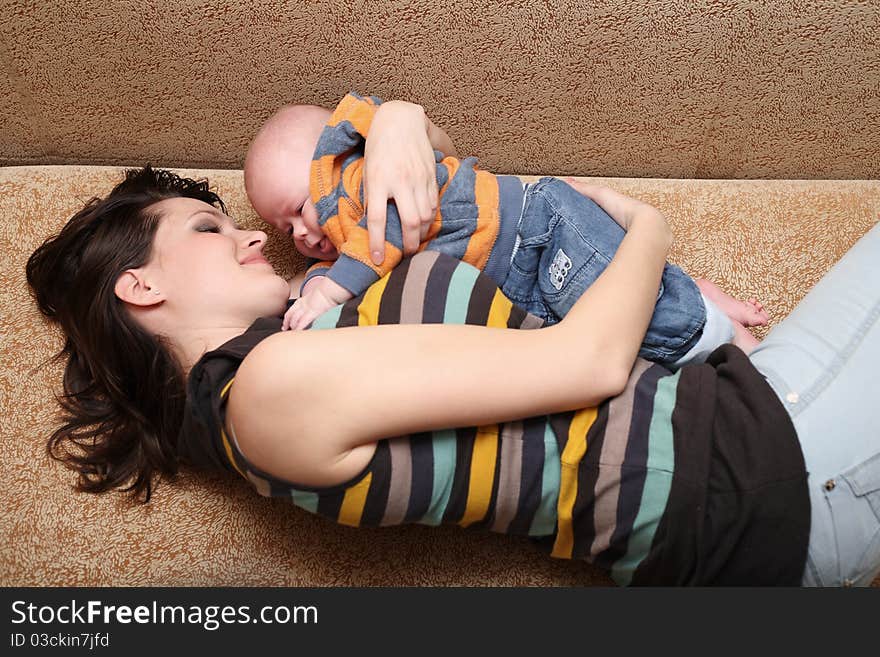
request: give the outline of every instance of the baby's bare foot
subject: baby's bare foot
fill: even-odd
[[[762,326],[768,323],[769,317],[762,304],[754,298],[750,298],[746,301],[740,301],[727,294],[711,281],[702,278],[694,280],[704,296],[714,303],[735,323],[739,323],[745,326]]]
[[[760,341],[742,324],[732,319],[732,323],[734,330],[734,336],[731,343],[740,348],[746,355],[750,354],[752,350],[760,344]]]

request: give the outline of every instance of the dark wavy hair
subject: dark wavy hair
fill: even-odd
[[[104,198],[93,198],[67,222],[59,234],[46,240],[29,258],[26,268],[27,281],[41,313],[64,330],[65,344],[54,360],[66,358],[62,395],[58,397],[62,423],[48,439],[47,454],[79,473],[76,489],[96,494],[118,488],[147,503],[150,499],[155,477],[174,477],[180,468],[176,447],[185,404],[185,376],[169,345],[160,337],[149,334],[130,315],[114,291],[116,280],[126,269],[142,267],[149,261],[160,216],[149,207],[161,200],[178,197],[198,199],[226,211],[225,205],[204,180],[196,181],[148,166],[126,171],[124,179]]]

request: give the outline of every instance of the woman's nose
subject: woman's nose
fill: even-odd
[[[248,235],[247,243],[248,247],[250,247],[259,244],[265,244],[267,237],[266,233],[262,231],[258,230],[256,231],[251,231]]]

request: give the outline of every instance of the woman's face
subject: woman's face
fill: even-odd
[[[248,325],[258,317],[282,315],[289,295],[289,284],[276,274],[262,253],[267,236],[261,231],[240,230],[229,217],[213,206],[198,200],[186,198],[174,198],[161,201],[150,207],[161,216],[154,240],[150,262],[147,266],[152,283],[162,294],[163,304],[175,317],[192,325]]]

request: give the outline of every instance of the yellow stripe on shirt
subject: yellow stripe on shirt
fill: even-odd
[[[578,491],[578,471],[580,462],[586,452],[587,446],[587,433],[597,417],[597,408],[579,410],[574,416],[569,426],[568,437],[561,459],[562,465],[560,479],[560,490],[557,505],[557,533],[552,554],[554,558],[572,558],[574,542],[573,529],[573,511]]]
[[[372,479],[372,473],[370,473],[357,484],[347,489],[339,512],[338,523],[356,527],[360,525],[361,519]]]
[[[379,324],[378,319],[378,314],[382,299],[383,294],[391,274],[387,274],[369,287],[366,291],[361,302],[358,307],[358,326],[375,326]]]
[[[229,461],[242,477],[248,478],[244,471],[240,468],[235,457],[229,440],[225,431],[225,429],[221,424],[220,429],[221,437],[225,452]],[[234,381],[235,377],[232,377],[222,389],[220,393],[221,400],[226,397]]]
[[[507,328],[508,322],[513,305],[511,301],[502,293],[500,289],[497,288],[491,304],[486,323],[487,327]]]
[[[458,524],[464,527],[484,519],[490,504],[495,474],[495,466],[497,457],[498,435],[498,425],[488,425],[479,429],[475,438],[472,452],[468,490],[465,510],[461,519]]]

